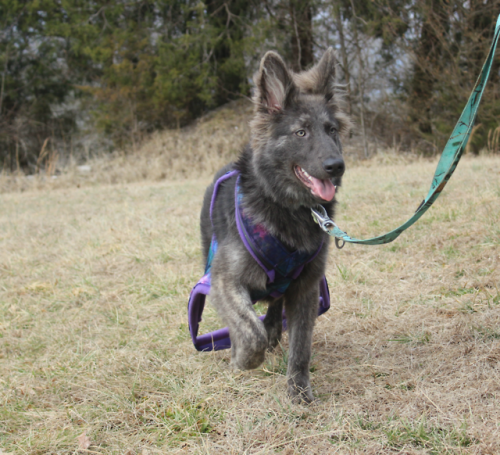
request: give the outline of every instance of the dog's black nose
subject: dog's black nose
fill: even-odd
[[[345,166],[344,162],[342,158],[329,158],[323,161],[323,166],[326,172],[332,177],[340,177],[344,174],[345,170]]]

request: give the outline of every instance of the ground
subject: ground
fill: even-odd
[[[229,352],[197,353],[188,335],[186,306],[190,290],[202,274],[198,216],[207,179],[106,184],[8,192],[0,194],[0,453],[59,454],[65,453],[140,454],[169,453],[216,454],[301,454],[350,453],[355,454],[500,453],[500,314],[500,157],[496,156],[464,158],[442,195],[421,220],[394,242],[385,246],[346,245],[341,251],[332,246],[326,273],[332,296],[332,309],[316,321],[311,371],[313,390],[318,400],[310,406],[292,405],[286,394],[287,341],[256,370],[234,374],[228,367]],[[401,224],[412,214],[426,194],[437,161],[392,159],[376,159],[350,166],[339,194],[338,224],[351,235],[363,238],[380,234]],[[221,326],[213,310],[208,308],[201,327],[205,332]]]

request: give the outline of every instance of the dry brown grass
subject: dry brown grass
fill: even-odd
[[[136,150],[130,149],[127,153],[119,152],[95,157],[86,162],[86,166],[90,166],[90,171],[81,170],[72,160],[64,166],[56,167],[53,160],[48,168],[28,177],[21,173],[13,175],[0,171],[0,192],[23,191],[38,189],[78,187],[106,184],[169,180],[206,177],[228,162],[235,159],[239,152],[249,139],[249,129],[248,122],[253,108],[249,101],[243,99],[231,103],[210,113],[191,126],[178,130],[169,130],[155,133]]]
[[[76,453],[84,431],[92,444],[80,453],[318,454],[323,453],[499,453],[500,329],[499,310],[500,200],[500,159],[492,157],[465,158],[440,199],[419,223],[392,244],[380,247],[347,245],[341,252],[332,248],[327,274],[332,294],[332,309],[318,320],[315,332],[312,385],[319,402],[309,407],[291,405],[285,394],[286,338],[283,347],[255,371],[233,374],[227,368],[229,352],[196,353],[188,336],[186,309],[188,293],[202,272],[199,242],[198,213],[206,180],[126,184],[13,193],[1,195],[0,249],[0,450],[15,453]],[[417,161],[410,164],[366,163],[348,170],[341,194],[338,221],[350,234],[367,237],[398,225],[415,209],[427,190],[435,163]],[[212,310],[206,311],[203,329],[215,328],[219,324]],[[398,161],[389,154],[382,161]]]
[[[132,454],[177,453],[209,454],[442,453],[500,453],[500,373],[499,261],[500,249],[500,159],[496,157],[464,158],[439,201],[419,222],[392,244],[382,247],[347,245],[341,252],[332,247],[327,273],[332,295],[332,310],[319,318],[315,329],[312,385],[319,402],[308,407],[292,405],[285,395],[286,343],[257,370],[235,374],[228,370],[229,352],[199,353],[193,349],[187,330],[186,308],[189,291],[202,272],[199,242],[198,213],[207,179],[94,186],[8,193],[0,198],[0,453],[76,453],[84,431],[92,444],[79,453]],[[435,164],[417,160],[409,164],[390,154],[348,169],[340,195],[338,223],[351,234],[364,237],[384,232],[408,218],[426,193]],[[202,327],[207,330],[219,326],[213,311],[207,310]]]

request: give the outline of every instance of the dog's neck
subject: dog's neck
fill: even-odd
[[[261,180],[251,165],[251,151],[246,150],[235,165],[240,174],[239,184],[242,195],[242,205],[255,222],[264,225],[268,232],[291,249],[312,252],[316,250],[322,242],[326,242],[328,237],[313,220],[310,208],[287,202],[286,200],[279,200],[270,193],[270,189]],[[324,208],[333,216],[333,204],[329,204]]]

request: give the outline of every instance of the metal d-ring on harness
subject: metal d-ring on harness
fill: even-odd
[[[319,206],[311,211],[313,218],[326,233],[335,237],[335,242],[338,248],[342,248],[346,242],[372,245],[385,244],[393,241],[404,231],[416,222],[431,206],[438,197],[453,173],[462,155],[468,141],[476,118],[477,112],[490,72],[500,34],[500,14],[496,24],[495,32],[490,50],[474,88],[464,109],[444,149],[436,169],[429,192],[410,219],[397,228],[385,234],[369,239],[360,239],[352,238],[339,228],[334,221],[329,218],[327,213],[323,206]]]

